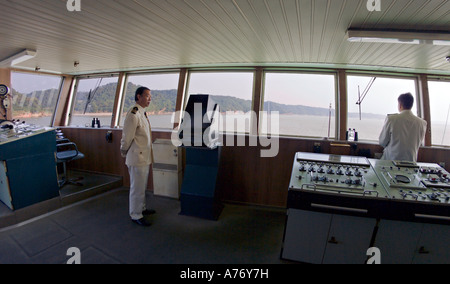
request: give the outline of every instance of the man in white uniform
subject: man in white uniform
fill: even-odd
[[[146,226],[152,225],[144,218],[144,215],[154,214],[155,210],[146,210],[146,191],[148,183],[149,169],[153,161],[152,142],[151,127],[145,109],[150,105],[151,99],[151,91],[147,88],[141,87],[137,89],[135,96],[136,105],[130,109],[126,117],[122,133],[121,148],[120,148],[122,156],[126,158],[126,164],[129,170],[131,184],[130,189],[129,204],[130,208],[130,216],[133,222],[139,225]]]
[[[382,131],[379,138],[379,144],[385,148],[382,160],[393,160],[417,162],[418,151],[420,146],[423,146],[428,122],[414,115],[411,110],[414,104],[414,97],[409,93],[401,95],[398,99],[398,107],[400,114],[392,114],[387,117]]]

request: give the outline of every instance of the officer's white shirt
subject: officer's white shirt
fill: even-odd
[[[382,160],[392,160],[411,161],[416,162],[418,154],[419,147],[423,145],[427,127],[427,122],[424,120],[414,115],[411,110],[405,110],[398,114],[388,115],[385,122],[384,126],[379,138],[379,144],[385,148]]]
[[[120,148],[122,156],[126,158],[126,166],[149,166],[153,161],[151,126],[145,114],[144,108],[138,104],[137,104],[129,110],[126,117],[122,133],[121,148]]]

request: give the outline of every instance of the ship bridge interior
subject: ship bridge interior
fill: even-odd
[[[105,198],[112,204],[127,197],[122,191],[130,187],[129,171],[120,152],[123,125],[126,114],[134,104],[134,93],[139,85],[152,90],[152,104],[148,109],[153,141],[158,146],[171,139],[181,123],[181,115],[192,95],[208,93],[221,108],[220,138],[223,144],[217,176],[217,189],[221,201],[231,205],[223,211],[233,217],[242,209],[236,204],[249,206],[252,217],[264,218],[261,207],[269,210],[268,219],[271,224],[282,221],[274,238],[282,238],[293,160],[298,152],[365,157],[378,160],[384,152],[378,138],[387,115],[397,113],[397,99],[400,94],[411,92],[415,99],[413,113],[428,122],[423,146],[419,150],[417,162],[437,164],[450,171],[450,0],[440,0],[139,0],[0,0],[0,84],[8,86],[10,91],[0,109],[1,120],[51,127],[75,144],[84,157],[66,164],[71,174],[100,175],[107,178],[120,177],[120,190]],[[38,222],[50,227],[63,241],[57,244],[73,243],[69,233],[61,229],[61,224],[82,222],[83,212],[70,221],[62,221],[63,212]],[[29,212],[12,213],[2,209],[7,216],[2,227],[15,226],[37,215]],[[105,255],[112,255],[113,245],[103,249],[84,244],[83,253],[106,261]],[[70,202],[47,203],[37,209],[39,214],[68,206],[71,211],[80,200],[75,198]],[[185,150],[181,149],[175,166],[180,173],[173,176],[181,182],[188,163]],[[0,239],[15,244],[29,241],[28,235],[22,227],[16,236],[10,237],[0,230]],[[242,262],[279,262],[270,258],[279,252],[276,245],[260,259],[253,254]],[[154,172],[149,175],[148,192],[153,196],[159,189],[159,181]],[[190,261],[197,262],[219,261],[220,251]],[[175,212],[167,199],[156,201],[162,212]],[[132,259],[107,258],[115,262],[150,262],[144,256]],[[44,253],[22,245],[29,260]],[[86,205],[102,206],[102,200],[80,204],[90,214],[96,211]],[[184,261],[173,257],[158,259],[164,263],[178,263]],[[50,255],[54,246],[49,245],[44,252]],[[264,244],[255,243],[256,250]],[[31,230],[39,227],[33,222]],[[56,261],[50,257],[44,261]],[[228,261],[239,261],[232,257]]]

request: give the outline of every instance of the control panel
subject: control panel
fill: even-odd
[[[13,120],[14,121],[3,121],[0,125],[0,145],[33,135],[45,132],[52,129],[48,127],[43,127],[35,125],[31,125],[24,122],[17,121]]]
[[[444,169],[436,164],[418,163],[414,163],[404,164],[403,162],[375,160],[369,160],[389,194],[394,199],[399,199],[408,201],[423,202],[450,203],[450,174]]]
[[[329,194],[357,196],[368,198],[377,198],[425,203],[450,204],[450,173],[436,164],[378,160],[361,157],[306,153],[296,153],[289,189],[307,192],[320,192]]]
[[[322,154],[300,153],[296,153],[290,185],[290,189],[317,191],[330,193],[380,198],[391,198],[383,187],[378,177],[372,168],[370,162],[364,157],[339,156]]]

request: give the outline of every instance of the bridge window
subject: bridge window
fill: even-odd
[[[73,104],[73,109],[71,115],[70,126],[85,127],[91,127],[93,118],[98,118],[101,126],[111,127],[111,123],[116,91],[118,80],[117,76],[110,76],[106,77],[86,78],[78,78],[76,93]]]
[[[297,73],[275,72],[267,72],[265,75],[265,83],[263,104],[262,108],[263,112],[260,123],[261,134],[277,134],[291,136],[330,138],[336,138],[336,90],[335,75],[331,74],[311,74]],[[279,112],[279,125],[274,124],[273,120],[274,116],[270,119],[265,115],[274,112]]]
[[[27,123],[42,126],[50,126],[52,125],[61,85],[61,76],[41,75],[27,73],[11,72],[12,93],[13,99],[12,98],[13,119],[18,119]]]
[[[450,146],[450,82],[429,81],[428,85],[429,89],[430,103],[431,122],[432,136],[432,144],[440,146]]]
[[[123,126],[126,114],[136,103],[135,100],[135,92],[140,87],[148,87],[151,91],[152,97],[152,101],[150,105],[146,110],[148,112],[151,125],[153,129],[157,128],[162,129],[172,129],[172,117],[176,110],[177,93],[178,89],[179,73],[165,73],[161,74],[143,74],[129,75],[128,77],[122,112],[121,117],[121,126]]]
[[[416,80],[413,78],[390,78],[386,77],[349,75],[347,76],[348,96],[348,128],[355,129],[358,133],[359,140],[372,141],[378,141],[380,133],[384,124],[387,115],[398,113],[398,97],[402,94],[410,92],[416,99],[412,112],[417,115],[418,105],[416,91]]]
[[[191,72],[189,78],[188,90],[187,92],[188,96],[198,94],[206,94],[211,95],[214,101],[219,104],[221,113],[219,128],[221,132],[236,133],[249,133],[253,117],[251,114],[252,106],[254,72],[249,72],[245,71],[239,72],[223,72]],[[187,103],[188,97],[185,103]]]

